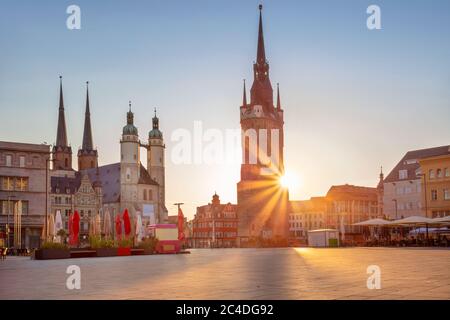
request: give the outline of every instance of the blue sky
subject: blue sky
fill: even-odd
[[[38,1],[2,1],[0,12],[0,140],[42,143],[55,141],[58,98],[58,75],[63,76],[69,140],[76,151],[81,143],[84,114],[85,81],[89,79],[94,143],[98,147],[100,165],[119,161],[119,139],[130,99],[141,139],[145,140],[151,126],[152,108],[157,107],[167,146],[167,200],[170,211],[175,212],[170,204],[179,201],[187,202],[186,213],[192,217],[196,206],[207,203],[215,191],[226,201],[236,202],[236,183],[239,179],[239,165],[176,165],[170,162],[171,133],[178,128],[192,129],[194,120],[202,121],[204,128],[230,129],[239,127],[239,108],[242,98],[242,79],[246,78],[250,86],[252,79],[252,64],[256,54],[258,1]],[[450,1],[281,1],[264,1],[264,27],[267,57],[270,63],[272,84],[280,82],[283,107],[285,111],[285,158],[287,170],[297,175],[302,182],[291,194],[291,198],[302,199],[324,194],[332,184],[350,183],[369,186],[376,184],[380,164],[389,172],[407,150],[450,144]],[[380,5],[382,29],[371,31],[366,28],[366,8],[371,4]],[[68,30],[66,9],[71,3],[81,7],[81,30]]]

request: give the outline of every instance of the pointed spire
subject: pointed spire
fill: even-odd
[[[277,110],[281,110],[281,101],[279,87],[279,83],[277,83]]]
[[[243,79],[243,105],[244,107],[247,106],[247,102],[246,89],[246,81],[247,80]]]
[[[132,111],[131,110],[131,101],[129,101],[129,110],[127,114],[127,124],[133,124],[134,120],[134,115]]]
[[[86,85],[86,105],[85,116],[84,129],[83,136],[82,149],[85,150],[93,150],[92,127],[91,129],[90,113],[89,96],[88,86],[89,82],[87,80]]]
[[[152,120],[152,128],[155,129],[159,129],[159,120],[156,113],[156,106],[154,109],[154,116]]]
[[[259,19],[259,25],[258,38],[257,57],[257,63],[260,64],[264,64],[266,61],[265,50],[263,33],[262,16],[262,6],[260,3],[259,8],[260,12]]]
[[[65,147],[68,145],[67,140],[67,135],[65,118],[64,111],[63,91],[62,86],[62,76],[60,76],[60,90],[59,107],[58,122],[57,129],[56,146],[61,147]]]

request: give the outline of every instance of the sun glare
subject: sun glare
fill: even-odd
[[[291,173],[287,172],[284,175],[279,178],[279,182],[281,186],[290,190],[294,190],[294,189],[298,188],[299,184],[299,178],[295,175]]]

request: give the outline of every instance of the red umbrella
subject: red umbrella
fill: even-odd
[[[131,232],[131,224],[129,214],[127,209],[125,209],[123,216],[124,223],[124,227],[125,235],[128,237]]]
[[[116,216],[115,223],[115,228],[118,241],[119,240],[121,239],[122,233],[122,223],[120,215],[120,213],[119,212]]]
[[[184,225],[184,216],[182,211],[180,207],[178,209],[178,240],[183,240],[184,238],[184,231],[183,233],[184,228],[183,223]]]
[[[72,223],[73,239],[73,245],[77,245],[78,243],[78,239],[80,226],[79,221],[80,223],[80,217],[77,211],[75,211],[72,219]]]

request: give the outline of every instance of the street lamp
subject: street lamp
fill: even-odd
[[[54,161],[54,159],[50,158],[50,153],[48,158],[46,158],[46,170],[45,189],[45,220],[44,229],[45,241],[47,240],[48,232],[47,228],[48,224],[48,197],[49,183],[48,179],[49,163]]]
[[[395,219],[397,219],[398,207],[397,203],[397,199],[392,199],[393,202],[395,202]]]
[[[426,179],[426,173],[423,173],[416,175],[421,178],[423,177],[424,188],[424,192],[425,208],[425,217],[429,216],[428,215],[428,211],[427,198]]]

